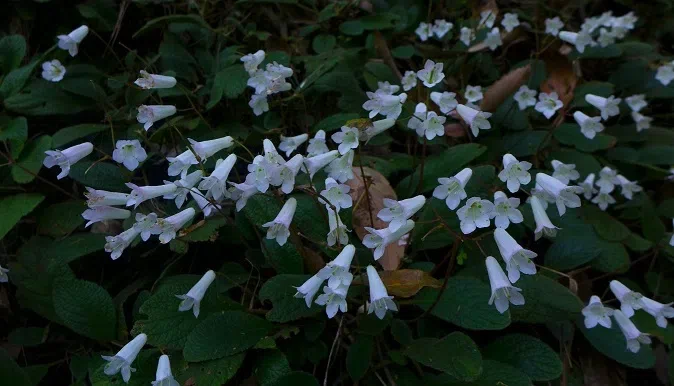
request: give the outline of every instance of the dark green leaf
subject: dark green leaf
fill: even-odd
[[[323,130],[327,132],[338,130],[350,120],[359,118],[359,115],[355,113],[339,113],[325,118],[316,124],[311,132],[316,132],[320,130]]]
[[[355,340],[352,344],[347,353],[346,360],[346,368],[352,380],[357,381],[361,379],[366,373],[370,365],[371,357],[374,350],[374,341],[372,336],[364,335],[357,335]]]
[[[69,177],[88,187],[112,191],[124,192],[128,192],[129,188],[125,184],[128,180],[121,168],[111,163],[99,162],[95,164],[90,161],[81,161],[71,167]]]
[[[482,372],[482,358],[479,350],[475,343],[465,334],[458,332],[454,332],[441,339],[429,338],[424,338],[416,340],[404,351],[406,355],[424,365],[446,373],[460,380],[467,381],[473,380],[478,378]]]
[[[134,33],[133,38],[136,38],[154,29],[162,27],[171,23],[188,23],[197,25],[205,28],[209,28],[203,18],[198,15],[194,14],[182,15],[177,14],[160,17],[153,19],[147,22],[144,26]]]
[[[54,237],[60,237],[68,235],[85,222],[81,214],[87,209],[85,202],[80,200],[70,200],[60,203],[54,204],[46,208],[41,214],[38,219],[38,233]]]
[[[26,42],[24,37],[20,35],[8,35],[0,39],[0,74],[7,74],[18,67],[21,63],[26,53]]]
[[[583,306],[579,298],[565,287],[553,280],[540,274],[534,275],[522,275],[515,285],[521,289],[526,302],[524,306],[519,306],[511,307],[511,313],[513,320],[531,323],[542,323],[554,321],[566,320],[573,317],[573,314],[579,313]]]
[[[296,291],[295,287],[301,286],[309,277],[304,275],[285,275],[281,274],[273,277],[265,283],[260,292],[259,296],[261,301],[271,300],[273,307],[266,315],[266,318],[273,322],[283,323],[314,315],[323,311],[323,308],[313,303],[311,307],[307,307],[304,298],[294,298]]]
[[[589,107],[594,108],[585,101],[585,95],[591,94],[604,97],[608,97],[614,94],[614,88],[613,84],[604,82],[593,81],[584,83],[576,87],[574,91],[574,98],[572,104],[575,107]]]
[[[35,207],[41,203],[45,196],[38,194],[19,194],[12,196],[6,197],[0,200],[0,213],[2,213],[2,221],[0,221],[0,240],[4,238],[7,233],[26,215],[32,211]]]
[[[332,35],[322,34],[315,37],[312,42],[312,48],[316,53],[320,54],[331,51],[335,47],[336,43],[336,38]]]
[[[0,348],[0,377],[5,384],[15,386],[31,386],[32,384],[31,380],[27,373],[20,367],[16,363],[10,356],[4,348]]]
[[[21,184],[25,184],[34,180],[42,165],[45,156],[45,152],[51,148],[52,138],[47,135],[43,135],[29,142],[22,151],[15,165],[12,165],[11,171],[14,181]]]
[[[78,139],[83,138],[102,131],[109,130],[110,126],[99,124],[80,124],[71,126],[61,129],[54,134],[52,138],[52,146],[57,149],[60,149]]]
[[[506,363],[520,370],[529,377],[532,381],[548,381],[556,379],[562,374],[562,364],[557,353],[540,340],[529,335],[521,334],[510,334],[501,337],[487,346],[483,351],[484,357]]]
[[[236,64],[222,70],[217,73],[214,80],[209,102],[205,108],[210,109],[216,105],[224,95],[227,99],[232,99],[236,98],[244,92],[248,76],[242,65]]]
[[[9,335],[8,338],[8,342],[12,344],[28,347],[36,346],[44,342],[46,335],[47,331],[45,328],[31,327],[22,327],[14,329]]]
[[[562,143],[567,145],[572,146],[581,151],[590,152],[594,152],[600,150],[605,150],[614,146],[617,142],[616,138],[610,135],[599,133],[593,139],[589,139],[580,132],[580,127],[576,124],[566,123],[559,126],[554,133],[555,138]]]
[[[196,363],[192,363],[186,362],[177,374],[176,378],[181,385],[186,385],[190,383],[200,386],[220,386],[225,384],[234,377],[241,366],[246,353],[242,353],[214,360]]]
[[[254,373],[260,386],[273,386],[277,384],[280,378],[290,373],[291,369],[290,365],[284,353],[277,349],[261,351],[254,366]]]
[[[81,280],[60,280],[55,283],[53,291],[53,301],[56,312],[66,326],[79,334],[98,340],[109,340],[115,338],[116,312],[112,299],[106,290],[95,283]]]

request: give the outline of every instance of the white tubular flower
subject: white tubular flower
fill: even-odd
[[[42,78],[48,81],[53,82],[57,82],[61,81],[64,77],[66,73],[65,67],[61,64],[59,60],[53,60],[51,61],[47,61],[42,64]]]
[[[598,28],[602,25],[602,19],[599,17],[587,17],[583,22],[581,26],[581,31],[587,33],[588,35],[592,33]]]
[[[314,138],[310,139],[307,148],[307,157],[311,157],[322,154],[327,153],[329,149],[326,144],[326,134],[324,130],[320,130],[315,134]]]
[[[7,283],[9,280],[7,273],[11,272],[10,271],[9,269],[3,268],[1,265],[0,267],[0,283]]]
[[[590,173],[585,179],[584,181],[579,184],[579,185],[583,190],[583,194],[585,198],[585,199],[589,200],[591,199],[593,195],[597,193],[597,191],[594,187],[595,175],[594,173]]]
[[[375,93],[380,94],[392,95],[400,90],[400,86],[391,84],[390,82],[386,81],[383,82],[379,81],[377,82],[378,86],[378,87]]]
[[[386,288],[377,271],[373,266],[368,265],[367,270],[368,282],[370,294],[370,303],[368,306],[368,314],[374,313],[379,319],[383,319],[388,311],[399,311],[396,305],[393,301],[393,297],[388,295]]]
[[[267,98],[267,94],[253,94],[248,104],[252,108],[254,115],[259,116],[265,112],[269,111],[269,107]]]
[[[86,25],[82,25],[68,34],[69,35],[61,35],[57,36],[58,40],[58,47],[63,50],[67,50],[72,58],[78,54],[78,47],[82,40],[88,35],[89,29]]]
[[[352,166],[354,157],[354,152],[350,151],[344,155],[330,162],[326,169],[329,177],[334,179],[342,183],[346,182],[354,177]]]
[[[565,164],[557,160],[550,161],[554,171],[552,175],[554,178],[565,184],[567,184],[571,181],[579,180],[580,175],[576,168],[576,164]]]
[[[518,15],[514,13],[506,13],[503,17],[501,24],[507,32],[510,32],[520,25],[520,21],[518,19]]]
[[[208,200],[197,188],[190,188],[190,194],[197,204],[200,209],[204,214],[204,217],[208,217],[215,211],[220,210],[221,206]],[[237,206],[238,208],[238,201]]]
[[[334,246],[338,240],[340,244],[344,244],[348,243],[348,237],[347,232],[349,232],[346,226],[342,221],[338,213],[331,209],[328,209],[329,231],[327,238],[327,242],[328,246]]]
[[[412,71],[406,71],[404,75],[401,80],[401,83],[404,91],[408,91],[414,88],[417,84],[417,76],[416,72]]]
[[[588,32],[582,31],[577,33],[568,31],[561,31],[558,35],[559,38],[564,41],[575,46],[576,50],[580,53],[584,52],[586,46],[591,46],[595,44]]]
[[[163,198],[164,199],[174,200],[177,208],[180,209],[184,203],[190,190],[202,179],[203,173],[201,170],[196,170],[198,171],[193,172],[178,180],[172,182],[170,181],[164,181],[165,184],[173,183],[177,188],[175,191],[164,195]]]
[[[225,137],[204,141],[199,142],[191,139],[188,139],[192,148],[199,158],[205,160],[222,150],[229,148],[233,146],[234,142],[233,138],[230,136],[225,136]]]
[[[469,46],[474,39],[475,41],[475,32],[473,29],[466,27],[462,27],[460,31],[460,40],[464,45]]]
[[[457,104],[456,111],[460,116],[469,126],[474,136],[477,137],[479,133],[479,130],[487,130],[491,129],[491,125],[488,120],[492,114],[487,112],[483,112],[472,108],[462,104]]]
[[[509,226],[511,222],[516,224],[523,222],[523,217],[521,212],[517,208],[520,204],[520,198],[509,198],[501,191],[494,192],[494,209],[489,216],[494,219],[494,223],[496,227],[505,229]]]
[[[125,231],[115,236],[106,236],[106,243],[104,248],[106,252],[111,253],[111,259],[115,260],[119,258],[123,252],[125,248],[129,246],[139,234],[137,230],[132,227]]]
[[[422,21],[416,29],[415,32],[419,37],[421,41],[426,41],[433,33],[431,24],[423,22]]]
[[[200,304],[209,287],[217,277],[213,270],[208,270],[200,279],[185,295],[175,295],[177,298],[182,300],[177,311],[182,312],[192,309],[195,318],[198,318],[200,311]]]
[[[383,201],[385,207],[378,212],[377,217],[383,221],[389,223],[388,229],[392,232],[395,232],[405,225],[410,218],[424,206],[426,199],[422,194],[408,199],[397,201],[392,199],[384,198]]]
[[[319,202],[325,204],[327,209],[331,209],[330,204],[335,207],[337,211],[339,211],[344,208],[350,208],[353,204],[353,198],[348,194],[351,188],[347,185],[341,184],[329,177],[325,181],[325,190],[320,192]],[[327,199],[327,202],[323,199]]]
[[[621,312],[628,317],[632,317],[635,311],[646,307],[643,295],[630,289],[620,282],[616,280],[612,280],[609,285],[610,288],[615,297],[621,302]]]
[[[443,38],[453,27],[453,23],[446,21],[447,20],[436,19],[432,27],[432,31],[435,36],[439,39]]]
[[[295,183],[295,179],[303,163],[304,158],[301,154],[297,154],[277,169],[276,173],[272,174],[270,179],[272,184],[275,186],[280,186],[283,193],[287,194],[291,193],[294,188]]]
[[[557,92],[545,93],[541,92],[538,97],[539,97],[539,101],[535,105],[535,110],[541,113],[549,120],[557,111],[563,107],[563,101],[559,100]]]
[[[545,33],[553,36],[557,36],[562,28],[564,27],[564,24],[559,17],[555,16],[557,17],[551,18],[549,18],[545,20],[545,26],[546,28]]]
[[[136,213],[135,219],[136,221],[133,225],[134,230],[140,233],[141,238],[143,241],[147,241],[153,233],[158,220],[157,214],[153,213],[146,215],[140,213]]]
[[[377,260],[382,257],[387,246],[392,243],[396,242],[406,234],[411,231],[414,226],[414,221],[411,220],[407,220],[406,224],[398,229],[397,231],[393,232],[388,228],[379,229],[379,230],[368,227],[364,229],[370,233],[363,238],[363,243],[367,248],[374,249],[374,260]]]
[[[529,275],[534,275],[536,272],[536,265],[530,260],[538,256],[537,254],[520,246],[503,228],[496,228],[494,232],[494,237],[499,250],[502,257],[505,262],[509,280],[514,283],[520,279],[520,272]]]
[[[326,153],[318,155],[311,157],[304,158],[304,165],[312,179],[315,173],[335,160],[339,157],[339,153],[337,150],[333,150]]]
[[[306,281],[299,287],[294,287],[298,290],[294,296],[296,298],[304,298],[307,306],[309,309],[316,294],[321,288],[321,286],[325,279],[321,279],[318,275],[314,275]]]
[[[139,123],[143,124],[144,129],[147,131],[152,127],[155,122],[173,115],[177,112],[176,107],[172,105],[142,105],[138,107],[138,113],[136,118]]]
[[[367,95],[370,99],[364,103],[362,107],[367,111],[369,111],[369,118],[373,118],[378,114],[384,115],[386,118],[397,119],[402,111],[402,106],[407,98],[407,94],[403,93],[399,95],[391,95],[378,93],[366,92]]]
[[[61,172],[56,176],[59,180],[67,176],[69,173],[71,166],[90,154],[93,150],[93,144],[86,142],[85,143],[79,144],[63,150],[51,150],[45,151],[46,156],[43,161],[43,165],[48,168],[58,165],[61,169]]]
[[[431,60],[426,60],[425,64],[423,69],[418,71],[417,74],[418,79],[421,80],[425,87],[432,88],[443,80],[445,76],[443,72],[443,63],[436,63]]]
[[[589,329],[594,328],[597,324],[610,329],[612,324],[610,317],[614,315],[614,310],[603,305],[599,297],[593,294],[590,299],[588,305],[581,310],[584,317],[584,321],[585,327]]]
[[[491,10],[485,10],[480,13],[481,19],[480,18],[479,26],[484,26],[487,28],[492,28],[496,20],[496,14]]]
[[[134,83],[138,86],[143,89],[166,89],[171,88],[175,86],[177,82],[175,77],[148,73],[144,70],[140,70],[140,76]]]
[[[108,206],[97,206],[85,210],[82,214],[83,218],[88,221],[85,225],[86,228],[95,223],[108,220],[122,220],[130,217],[131,212],[127,210],[119,208]]]
[[[348,308],[346,298],[348,290],[348,286],[343,286],[333,289],[328,286],[324,286],[323,289],[324,293],[318,296],[315,302],[317,304],[326,306],[326,313],[329,318],[333,318],[339,310],[343,313],[347,312]]]
[[[415,130],[420,137],[426,137],[429,141],[438,136],[444,135],[444,124],[447,117],[439,116],[433,111],[427,112],[427,107],[423,102],[416,105],[414,116],[408,121],[408,127]]]
[[[620,17],[615,17],[610,21],[612,21],[611,25],[615,28],[616,27],[620,27],[627,30],[631,30],[635,28],[635,24],[638,19],[634,14],[634,12],[630,12]]]
[[[174,378],[172,374],[169,357],[166,355],[162,355],[159,359],[157,368],[156,373],[156,380],[152,382],[152,386],[181,386]]]
[[[604,126],[601,123],[601,117],[590,117],[580,111],[576,111],[573,115],[574,119],[580,127],[580,131],[585,137],[589,139],[593,139],[596,135],[598,133],[604,130]]]
[[[532,195],[529,200],[529,203],[531,206],[535,221],[536,225],[535,232],[535,240],[538,240],[544,234],[549,237],[555,237],[557,232],[559,228],[552,224],[539,198]]]
[[[453,210],[457,208],[463,199],[467,197],[465,190],[465,187],[472,175],[472,170],[469,168],[465,168],[454,176],[449,178],[439,178],[438,181],[440,185],[435,188],[433,193],[433,197],[444,200],[449,209]]]
[[[560,216],[564,215],[567,207],[570,208],[576,208],[581,206],[581,201],[578,195],[582,193],[583,189],[577,186],[569,186],[562,182],[558,179],[543,173],[538,173],[536,176],[536,181],[539,186],[554,197],[558,212]]]
[[[206,197],[216,199],[214,200],[219,200],[223,197],[228,197],[227,186],[227,179],[237,159],[236,155],[230,154],[225,160],[219,159],[216,163],[215,168],[209,177],[204,177],[198,187],[199,190],[207,190]]]
[[[272,175],[274,171],[275,165],[270,164],[263,156],[258,155],[254,158],[253,163],[247,166],[248,174],[245,179],[245,183],[256,187],[260,192],[264,193],[268,190],[270,183],[270,175]]]
[[[539,198],[539,201],[544,209],[547,210],[548,206],[548,203],[555,203],[556,200],[554,196],[553,196],[542,188],[538,183],[536,183],[534,189],[531,190],[531,195]]]
[[[292,88],[291,84],[286,81],[286,79],[293,75],[293,70],[280,64],[274,62],[266,65],[266,70],[261,73],[265,80],[263,89],[259,91],[259,87],[256,87],[256,93],[265,93],[270,95],[281,92],[288,91]],[[261,70],[259,70],[255,74],[256,78]],[[254,78],[249,79],[249,86],[251,81]]]
[[[529,89],[529,87],[523,84],[514,95],[514,99],[518,104],[519,109],[522,111],[528,107],[536,105],[536,99],[537,91]]]
[[[433,102],[439,107],[441,112],[446,115],[456,108],[458,104],[456,98],[456,94],[452,92],[431,92],[430,97]]]
[[[653,118],[648,117],[641,114],[633,111],[631,115],[636,124],[637,132],[640,132],[651,127],[651,124],[653,120]]]
[[[477,102],[484,98],[483,97],[482,87],[480,86],[472,86],[468,85],[464,93],[464,98],[469,102]]]
[[[591,94],[586,94],[585,97],[586,102],[590,104],[600,110],[601,115],[602,119],[606,120],[610,117],[615,116],[620,114],[619,103],[623,100],[620,98],[616,98],[613,96],[606,98],[599,96]]]
[[[667,318],[674,318],[674,309],[671,305],[674,303],[663,304],[646,297],[643,297],[642,300],[643,306],[643,310],[652,315],[656,319],[656,323],[659,327],[663,328],[667,328],[668,323]]]
[[[296,209],[297,203],[295,198],[289,198],[277,215],[275,219],[262,225],[263,227],[268,228],[266,238],[271,240],[275,239],[280,246],[284,245],[290,235],[289,227],[292,221]]]
[[[532,166],[532,164],[526,161],[518,161],[513,155],[508,153],[503,156],[503,170],[498,175],[499,179],[507,184],[507,188],[511,193],[515,193],[520,189],[520,185],[525,185],[531,182],[531,176],[529,172]]]
[[[242,184],[230,183],[234,187],[230,189],[230,195],[232,199],[236,201],[236,208],[237,212],[244,208],[249,198],[258,193],[258,190],[256,186],[243,183]]]
[[[621,175],[617,175],[617,178],[621,187],[621,193],[627,200],[632,200],[634,192],[635,193],[641,192],[644,189],[635,182],[631,181]]]
[[[387,130],[395,125],[395,119],[384,119],[382,120],[374,121],[371,125],[366,128],[360,137],[360,140],[366,142],[366,144],[374,137],[379,134]]]
[[[285,152],[286,156],[288,157],[302,144],[308,140],[308,134],[299,134],[301,135],[290,137],[286,137],[282,135],[280,136],[281,141],[279,145],[280,150]]]
[[[662,85],[667,86],[674,78],[674,61],[661,65],[657,70],[655,77],[655,79],[659,81]]]
[[[328,280],[328,286],[333,289],[336,289],[342,286],[349,286],[354,276],[349,272],[351,263],[355,253],[355,247],[350,244],[344,247],[337,257],[328,263],[316,275],[323,280]]]
[[[145,150],[142,146],[139,140],[118,140],[116,143],[116,147],[112,155],[113,160],[124,165],[128,170],[132,171],[136,169],[140,163],[146,160],[147,154]]]
[[[126,183],[126,186],[132,189],[125,206],[134,206],[135,209],[144,201],[169,194],[174,192],[177,190],[177,186],[172,183],[156,186],[145,186],[141,187],[132,183]]]
[[[168,163],[169,161],[168,176],[174,176],[181,175],[181,178],[185,178],[190,167],[193,165],[199,164],[194,154],[191,150],[187,150],[175,157],[167,157]]]
[[[178,230],[180,230],[186,224],[193,219],[196,213],[193,208],[188,208],[178,213],[163,219],[158,219],[152,231],[154,234],[159,234],[159,239],[162,244],[166,244],[175,238]]]
[[[460,222],[460,228],[464,234],[470,234],[478,228],[485,228],[490,226],[490,217],[491,213],[494,209],[494,205],[487,200],[484,200],[479,197],[473,197],[468,199],[465,205],[456,212]]]
[[[509,304],[518,305],[524,305],[525,301],[520,288],[514,287],[510,282],[497,260],[492,256],[488,256],[485,261],[491,288],[491,296],[488,303],[490,305],[494,304],[499,313],[503,314],[505,312],[509,309]]]
[[[255,89],[255,95],[261,95],[265,96],[266,101],[267,90],[270,84],[267,72],[261,69],[258,69],[252,73],[247,81],[247,85]],[[250,104],[252,103],[252,99]]]
[[[595,197],[591,200],[592,203],[597,204],[602,211],[605,211],[608,207],[608,206],[616,203],[616,200],[608,193],[599,191],[601,192]]]
[[[340,154],[343,155],[352,149],[356,149],[359,144],[360,133],[358,128],[346,126],[342,126],[341,131],[334,133],[331,137],[333,141],[339,145],[338,148]]]
[[[109,206],[126,205],[127,200],[129,195],[125,193],[112,192],[103,190],[97,190],[86,186],[87,193],[83,193],[87,199],[87,205],[91,208],[98,206]]]
[[[640,349],[642,343],[647,345],[651,344],[651,340],[649,336],[639,331],[632,321],[622,312],[619,310],[615,310],[613,316],[618,324],[626,339],[627,349],[633,353],[637,353]]]
[[[487,47],[489,47],[491,51],[493,51],[497,48],[502,45],[502,41],[499,29],[498,28],[494,28],[488,33],[487,34],[484,43]]]
[[[264,61],[265,57],[265,51],[259,50],[254,53],[248,54],[240,58],[240,60],[244,65],[244,69],[252,76],[257,70],[259,65]]]
[[[600,188],[600,192],[609,193],[613,191],[615,186],[620,184],[620,181],[617,176],[617,170],[612,169],[607,166],[600,170],[599,175],[599,179],[595,184]]]
[[[139,353],[147,341],[147,334],[141,333],[128,343],[113,356],[102,356],[103,359],[108,362],[104,368],[104,373],[109,376],[121,373],[124,382],[128,383],[131,377],[131,373],[135,371],[131,366]]]
[[[271,140],[265,138],[263,141],[264,159],[268,161],[271,164],[276,165],[280,165],[286,161],[283,158],[278,152]]]

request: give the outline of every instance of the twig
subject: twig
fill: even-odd
[[[341,333],[341,329],[344,318],[343,316],[342,316],[339,323],[337,332],[332,344],[328,359],[328,361],[326,365],[325,377],[324,378],[323,386],[327,386],[328,376],[331,360]]]

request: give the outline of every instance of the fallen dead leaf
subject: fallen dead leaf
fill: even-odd
[[[565,56],[555,52],[549,52],[544,60],[546,65],[546,69],[548,73],[548,77],[541,86],[541,92],[549,93],[556,92],[559,98],[563,103],[562,109],[558,112],[557,117],[554,122],[555,127],[559,126],[564,120],[567,108],[569,104],[573,99],[575,88],[578,82],[578,78],[573,69],[573,65]]]
[[[515,93],[528,79],[531,73],[531,66],[529,65],[511,71],[505,75],[488,87],[480,104],[480,108],[482,111],[493,112],[511,95]]]
[[[379,274],[390,296],[405,298],[409,298],[417,294],[423,287],[439,288],[443,285],[441,281],[432,277],[429,273],[424,271],[411,269],[401,269],[403,270],[389,271],[384,271]]]
[[[366,167],[363,168],[365,178],[363,178],[359,167],[353,167],[354,178],[348,181],[347,185],[351,188],[350,193],[354,203],[352,218],[352,226],[361,241],[368,233],[363,227],[372,227],[376,229],[386,228],[388,224],[377,218],[377,213],[384,208],[383,198],[397,199],[396,194],[390,184],[384,176],[376,170]],[[399,266],[405,251],[405,245],[401,246],[396,243],[392,243],[386,249],[382,257],[378,261],[386,271],[391,271],[396,270]],[[366,180],[369,192],[370,199],[368,203],[364,180]]]
[[[457,138],[465,137],[467,133],[464,127],[461,123],[450,123],[445,125],[444,130],[446,135],[450,137]]]
[[[309,273],[314,274],[316,273],[325,266],[325,262],[321,255],[313,250],[309,248],[305,248],[304,251],[305,253],[303,257],[304,259],[304,263],[305,267]]]

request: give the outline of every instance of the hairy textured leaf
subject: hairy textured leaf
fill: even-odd
[[[540,340],[529,335],[521,334],[511,334],[500,337],[495,341],[490,343],[483,351],[483,355],[488,358],[508,364],[518,369],[528,376],[532,381],[548,381],[558,378],[562,372],[562,364],[556,352]]]
[[[106,290],[95,283],[81,280],[60,280],[55,283],[53,291],[54,308],[64,324],[79,334],[98,340],[109,340],[115,338],[116,312],[112,299]]]
[[[424,365],[446,373],[460,380],[467,381],[473,380],[479,377],[482,372],[482,358],[479,350],[476,344],[465,334],[458,332],[454,332],[441,339],[427,338],[418,339],[411,343],[404,352],[406,355]]]
[[[259,295],[261,301],[270,300],[273,306],[271,310],[266,314],[266,318],[273,322],[284,323],[306,317],[315,315],[323,311],[322,307],[315,304],[308,308],[303,298],[295,298],[296,288],[300,286],[311,276],[299,275],[286,275],[282,274],[274,277],[267,281],[261,289]]]

